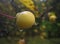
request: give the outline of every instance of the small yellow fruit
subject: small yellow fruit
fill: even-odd
[[[40,27],[40,30],[43,31],[46,29],[46,26],[44,25]]]
[[[47,33],[46,32],[42,32],[41,35],[43,36],[47,36]]]
[[[44,36],[41,35],[40,37],[43,41],[45,39]]]
[[[53,16],[50,16],[49,20],[52,22],[56,21],[56,17],[57,18],[55,15],[51,15]]]
[[[51,22],[55,22],[57,17],[56,16],[54,12],[49,12],[48,15],[49,19]]]
[[[45,32],[41,32],[40,38],[43,39],[45,39],[47,37],[47,33]]]
[[[36,24],[35,23],[35,18],[34,14],[29,11],[24,11],[20,13],[17,13],[16,18],[16,22],[17,26],[23,29],[29,28],[33,26],[32,25]]]
[[[36,29],[33,31],[37,33],[39,31]]]

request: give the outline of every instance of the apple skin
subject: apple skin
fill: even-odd
[[[17,13],[16,18],[16,22],[17,26],[23,29],[31,28],[33,24],[34,26],[35,22],[35,17],[33,13],[29,11],[22,11],[24,12]]]
[[[53,16],[50,16],[49,20],[52,22],[55,22],[57,17],[55,15],[51,15]]]

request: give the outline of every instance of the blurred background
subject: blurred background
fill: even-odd
[[[21,44],[23,43],[18,43],[20,39],[21,41],[21,38],[24,38],[22,40],[25,40],[25,44],[60,44],[60,0],[0,0],[0,44]],[[18,12],[22,12],[23,11],[32,11],[30,12],[34,13],[36,21],[35,26],[34,24],[31,28],[27,29],[18,29],[17,25],[16,24],[16,15]]]

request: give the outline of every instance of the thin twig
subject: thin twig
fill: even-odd
[[[8,19],[12,19],[16,18],[16,17],[9,15],[5,13],[2,13],[0,10],[0,15],[3,16],[7,17]]]

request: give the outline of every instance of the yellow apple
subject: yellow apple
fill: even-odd
[[[45,39],[47,37],[47,33],[45,32],[41,32],[40,38],[43,39]]]
[[[41,27],[40,25],[40,30],[43,31],[45,31],[46,27],[47,26],[43,25]]]
[[[17,13],[16,18],[16,22],[17,26],[23,29],[29,28],[33,26],[32,25],[36,24],[35,23],[35,17],[33,13],[29,11],[22,11],[24,12]]]
[[[56,16],[54,12],[49,12],[48,15],[49,19],[51,22],[55,22],[57,17]]]
[[[43,36],[47,36],[47,33],[45,32],[41,32],[42,37]]]
[[[45,40],[45,37],[41,35],[40,34],[40,38],[43,40]]]
[[[51,22],[55,22],[57,17],[54,15],[53,15],[49,17],[49,19]]]

